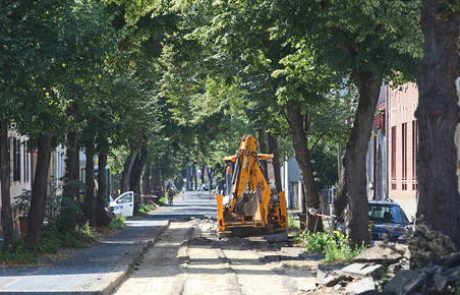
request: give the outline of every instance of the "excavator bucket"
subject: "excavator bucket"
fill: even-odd
[[[270,235],[278,233],[284,234],[287,238],[287,214],[286,201],[284,192],[278,192],[270,186],[270,183],[266,176],[268,174],[263,169],[262,162],[271,160],[274,156],[271,154],[257,154],[257,142],[255,137],[251,135],[246,135],[242,140],[236,155],[224,158],[227,162],[226,177],[226,193],[216,195],[217,209],[217,231],[220,237],[229,235],[236,236]]]

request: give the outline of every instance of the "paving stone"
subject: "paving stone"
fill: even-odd
[[[345,290],[347,295],[348,294],[363,294],[367,292],[375,290],[375,282],[373,278],[369,277],[365,277],[365,278],[360,279],[349,284],[347,286]]]
[[[354,263],[345,267],[340,270],[340,273],[347,275],[357,276],[361,277],[374,275],[382,269],[382,265],[378,264],[358,263]]]
[[[303,247],[281,247],[281,254],[285,256],[299,257],[305,250]]]
[[[353,259],[354,262],[364,262],[389,263],[393,263],[398,261],[403,258],[405,250],[399,249],[395,246],[388,246],[384,244],[379,244],[375,246],[367,249],[366,249]]]
[[[321,285],[323,285],[329,287],[333,286],[337,284],[346,278],[346,276],[338,273],[325,271],[318,269],[316,279],[317,277],[317,283]]]
[[[393,292],[396,294],[406,294],[413,291],[419,287],[423,282],[426,278],[425,272],[418,270],[402,270],[385,285],[384,291],[389,292]]]

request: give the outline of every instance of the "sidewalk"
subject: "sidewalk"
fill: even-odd
[[[117,232],[87,248],[77,251],[73,257],[55,263],[51,265],[35,267],[18,267],[0,268],[0,294],[30,293],[37,294],[109,294],[124,279],[128,272],[142,257],[147,248],[154,243],[155,239],[165,231],[169,223],[168,219],[159,219],[152,215],[143,220],[127,221],[127,228]]]

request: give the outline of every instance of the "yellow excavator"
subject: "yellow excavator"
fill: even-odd
[[[217,230],[219,237],[228,236],[251,236],[265,234],[269,235],[284,234],[287,232],[287,212],[285,194],[284,192],[277,192],[275,188],[271,188],[269,183],[264,173],[262,162],[275,158],[273,154],[257,154],[257,141],[255,137],[251,135],[246,135],[242,139],[236,155],[224,158],[228,165],[234,165],[231,175],[231,193],[216,193],[217,209]]]

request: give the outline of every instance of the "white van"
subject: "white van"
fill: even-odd
[[[133,191],[129,191],[124,193],[119,196],[114,200],[110,197],[110,208],[115,215],[121,215],[127,217],[132,217],[134,212],[134,193]]]

